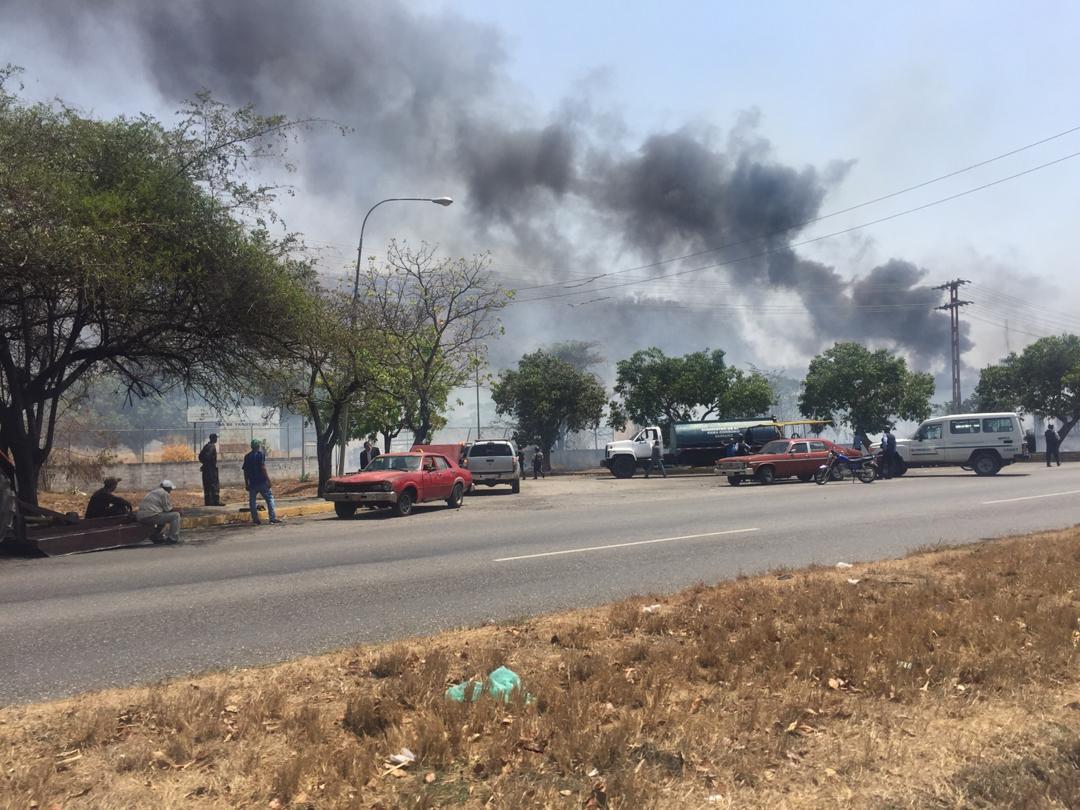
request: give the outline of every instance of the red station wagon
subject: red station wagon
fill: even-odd
[[[323,497],[334,503],[337,516],[343,518],[352,517],[360,506],[390,508],[400,517],[410,514],[415,503],[443,500],[453,509],[461,506],[464,493],[472,483],[471,474],[442,455],[433,453],[386,453],[374,458],[364,470],[357,473],[331,478],[327,483]]]
[[[804,482],[812,481],[815,471],[826,461],[830,450],[835,450],[849,456],[860,454],[849,447],[841,447],[827,440],[815,438],[792,438],[775,440],[767,443],[757,454],[724,458],[719,461],[715,468],[716,472],[727,477],[730,485],[737,486],[747,480],[754,479],[766,485],[780,479],[795,477]]]

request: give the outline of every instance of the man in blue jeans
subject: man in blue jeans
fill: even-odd
[[[260,524],[257,508],[257,496],[261,494],[266,503],[270,524],[278,524],[284,522],[277,518],[274,499],[271,488],[271,483],[265,465],[265,455],[261,448],[261,442],[254,438],[251,442],[251,450],[243,459],[243,469],[245,484],[249,497],[249,506],[252,523],[256,525]]]

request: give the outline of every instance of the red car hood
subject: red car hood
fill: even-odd
[[[740,456],[726,457],[719,460],[719,462],[732,461],[742,461],[750,463],[754,463],[773,462],[789,458],[790,453],[782,453],[778,454],[756,454],[748,456]],[[834,449],[844,453],[847,457],[855,457],[861,455],[859,451],[849,447],[847,448],[836,446]],[[818,453],[825,452],[819,450]]]
[[[404,471],[386,470],[384,471],[361,472],[348,475],[338,476],[333,477],[329,480],[336,482],[355,484],[360,483],[376,483],[386,481],[394,481],[404,476],[415,475],[419,474],[419,471]]]
[[[790,454],[785,453],[781,454],[758,454],[746,456],[737,456],[724,458],[719,461],[727,461],[741,461],[749,463],[754,463],[784,459],[788,458]]]

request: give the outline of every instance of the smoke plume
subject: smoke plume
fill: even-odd
[[[720,346],[745,359],[756,358],[739,326],[755,320],[755,305],[776,300],[803,308],[803,327],[775,337],[807,355],[837,339],[899,347],[924,364],[938,364],[947,354],[948,318],[932,309],[943,297],[927,286],[927,271],[895,258],[853,282],[839,269],[802,257],[793,245],[806,222],[820,215],[829,190],[842,181],[851,162],[838,161],[822,168],[788,166],[777,160],[752,115],[740,121],[726,139],[701,126],[649,134],[636,145],[628,142],[623,129],[594,115],[589,104],[571,97],[552,113],[535,110],[506,76],[506,45],[497,29],[448,12],[422,12],[401,1],[300,3],[289,0],[178,0],[165,4],[0,0],[4,18],[40,25],[71,50],[74,63],[113,43],[101,40],[102,25],[121,33],[163,97],[175,103],[204,88],[232,104],[254,103],[263,112],[329,118],[354,129],[348,138],[317,133],[301,147],[301,195],[326,215],[311,219],[332,224],[346,210],[350,229],[369,202],[405,189],[457,188],[472,231],[447,247],[462,252],[491,248],[501,264],[516,267],[509,286],[554,285],[520,296],[506,317],[509,336],[495,361],[514,362],[524,347],[567,337],[602,341],[613,359],[654,342],[670,351]],[[630,274],[611,274],[619,267],[706,251],[705,255]],[[531,304],[526,301],[571,289],[580,296]],[[726,307],[723,318],[699,304],[712,300]],[[701,272],[669,279],[664,275],[696,268]],[[571,309],[591,296],[605,300]],[[344,224],[336,240],[352,239]],[[691,304],[682,314],[664,307]]]

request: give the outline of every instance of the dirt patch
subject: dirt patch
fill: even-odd
[[[72,492],[39,492],[39,505],[63,513],[73,511],[84,515],[90,492]],[[315,482],[285,481],[274,483],[273,491],[276,498],[293,497],[314,497],[317,493],[317,486]],[[203,506],[203,489],[186,488],[172,491],[172,503],[180,509]],[[248,497],[246,491],[239,487],[227,487],[221,489],[221,498],[228,504],[245,504]],[[136,509],[147,491],[118,490],[117,494],[130,502]]]
[[[903,808],[1076,807],[1080,786],[1080,528],[917,555],[902,560],[843,569],[794,571],[625,601],[601,608],[347,651],[272,667],[215,674],[152,687],[110,691],[65,701],[0,710],[0,807],[169,807],[808,807]],[[506,702],[488,697],[462,705],[444,697],[448,685],[485,675],[503,664],[521,675],[523,689]]]

